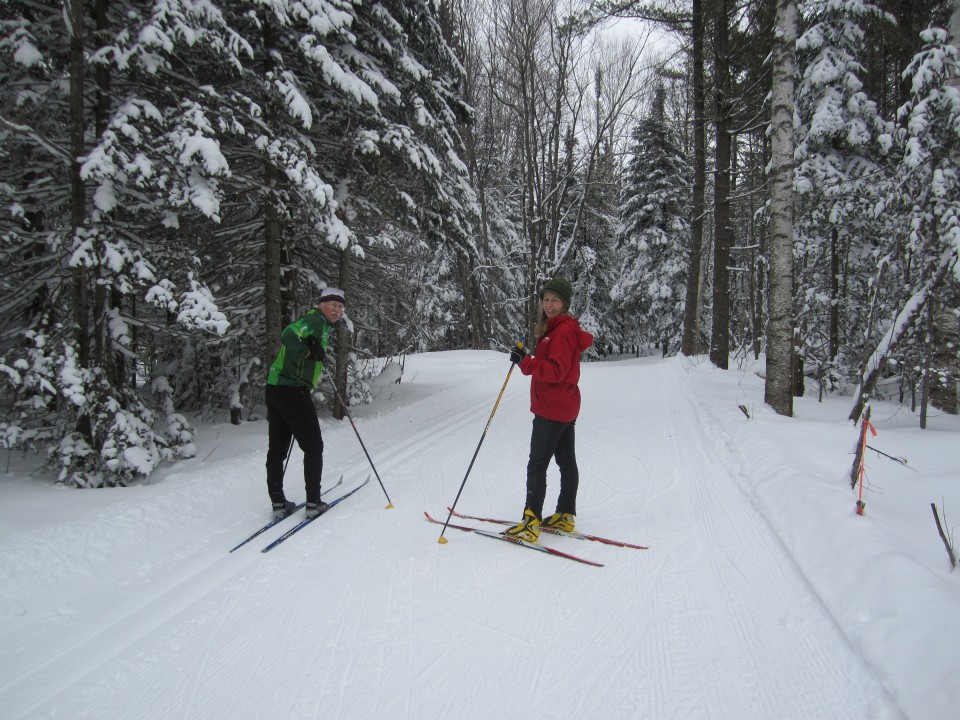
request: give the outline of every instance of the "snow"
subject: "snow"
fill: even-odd
[[[950,530],[960,508],[958,418],[932,413],[927,431],[918,430],[917,416],[894,402],[872,402],[875,449],[906,460],[905,466],[868,449],[864,516],[857,516],[849,476],[859,428],[846,421],[850,398],[797,398],[795,418],[779,417],[763,403],[762,360],[721,372],[701,358],[633,359],[583,365],[583,409],[576,429],[581,482],[577,525],[584,531],[650,546],[644,551],[548,536],[543,543],[605,564],[598,569],[448,528],[444,534],[422,517],[425,510],[442,519],[463,483],[458,511],[519,520],[530,426],[528,379],[514,372],[491,419],[509,367],[504,353],[457,351],[408,356],[398,385],[398,365],[390,365],[375,385],[375,403],[351,409],[354,422],[395,507],[391,510],[377,480],[268,555],[259,551],[293,521],[289,520],[232,554],[226,551],[268,519],[264,474],[266,425],[261,412],[241,425],[199,424],[196,457],[158,469],[147,484],[80,492],[55,485],[34,457],[7,456],[0,486],[0,705],[4,719],[483,718],[497,717],[582,718],[948,720],[960,705],[956,668],[960,655],[960,570],[952,572],[929,507],[936,502]],[[350,423],[335,421],[323,410],[326,486],[345,475],[335,495],[356,486],[372,471]],[[288,497],[302,501],[301,455],[294,449],[287,476]],[[546,510],[556,498],[557,470],[551,467]],[[464,485],[464,475],[479,442],[479,454]]]
[[[31,43],[25,37],[20,37],[16,45],[17,49],[13,52],[13,60],[27,68],[31,68],[41,64],[44,59],[43,54]]]
[[[181,297],[177,317],[177,321],[188,328],[205,330],[215,332],[219,335],[223,335],[229,327],[229,322],[226,317],[218,308],[210,290],[195,280],[191,272],[188,280],[190,287]]]
[[[309,103],[297,86],[296,76],[287,70],[279,74],[275,81],[276,87],[287,103],[288,110],[292,117],[301,121],[302,125],[305,129],[310,129],[314,123]]]

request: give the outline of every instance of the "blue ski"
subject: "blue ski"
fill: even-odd
[[[228,551],[231,553],[248,543],[269,529],[287,518],[292,516],[293,512],[281,518],[275,519],[265,525],[241,542]],[[343,475],[341,475],[337,482],[328,488],[326,492],[328,492],[342,483],[343,479]],[[301,503],[295,506],[294,512],[304,507],[305,503]]]
[[[265,553],[273,549],[320,517],[325,514],[336,505],[352,495],[368,483],[370,479],[370,475],[368,475],[364,482],[352,490],[328,503],[328,506],[324,513],[313,518],[301,520],[298,524],[291,528],[282,535],[262,549],[261,552]]]

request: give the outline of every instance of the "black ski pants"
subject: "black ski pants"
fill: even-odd
[[[546,474],[551,459],[555,458],[560,471],[560,491],[555,512],[576,514],[576,500],[578,488],[579,475],[575,452],[575,421],[567,422],[554,421],[538,416],[534,416],[530,454],[527,469],[526,508],[531,509],[541,521],[543,517],[543,508],[546,492]]]
[[[323,442],[318,419],[309,388],[267,384],[265,394],[268,425],[268,449],[266,462],[267,484],[270,500],[275,503],[285,502],[283,485],[284,465],[293,437],[304,454],[303,471],[307,503],[319,503],[323,462]]]

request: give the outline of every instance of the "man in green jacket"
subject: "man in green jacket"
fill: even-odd
[[[329,331],[342,317],[345,301],[342,289],[328,287],[322,291],[316,308],[310,310],[282,331],[280,352],[270,368],[265,392],[268,424],[269,442],[266,464],[267,485],[275,518],[282,518],[292,513],[296,506],[285,498],[283,487],[284,462],[293,437],[304,454],[304,479],[306,494],[306,518],[315,518],[328,508],[320,501],[323,445],[319,422],[312,399],[312,394],[324,369],[323,362],[329,343]]]

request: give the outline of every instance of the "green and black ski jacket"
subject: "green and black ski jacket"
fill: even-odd
[[[311,360],[308,338],[316,338],[325,352],[328,350],[331,325],[315,307],[286,327],[281,333],[281,347],[276,359],[270,367],[267,382],[271,385],[315,388],[324,369],[323,362]]]

